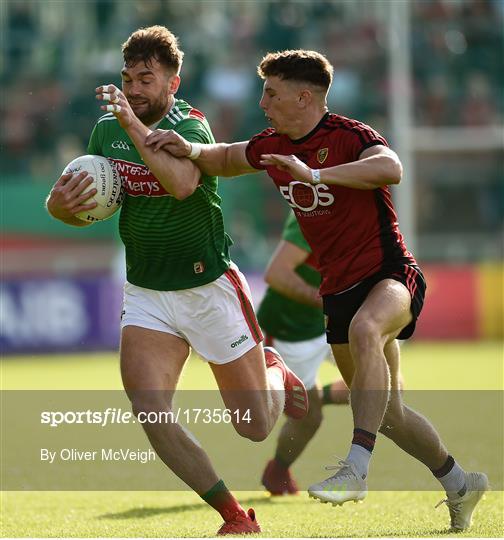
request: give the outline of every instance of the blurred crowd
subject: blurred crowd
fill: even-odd
[[[212,118],[217,140],[234,140],[247,137],[264,126],[263,115],[257,106],[261,85],[254,69],[264,52],[286,48],[314,48],[325,53],[336,68],[330,99],[331,108],[346,115],[358,117],[386,131],[387,103],[387,46],[384,2],[300,1],[287,0],[252,2],[150,0],[124,3],[114,0],[60,1],[8,0],[2,24],[3,51],[0,69],[2,84],[2,146],[10,158],[1,166],[4,173],[52,174],[56,152],[66,153],[86,144],[90,126],[99,112],[94,101],[94,83],[117,81],[121,63],[120,45],[135,28],[153,24],[165,24],[177,34],[186,53],[180,95],[194,103]],[[411,3],[411,40],[415,124],[434,126],[480,126],[500,124],[504,113],[503,86],[503,2],[488,0],[416,0]]]
[[[387,21],[395,3],[377,0],[319,0],[308,2],[288,0],[235,1],[213,0],[149,0],[125,2],[118,0],[55,1],[51,0],[4,0],[0,28],[0,65],[2,130],[0,134],[2,179],[52,179],[67,162],[85,149],[91,126],[100,113],[94,98],[94,86],[109,82],[118,83],[122,61],[120,46],[132,31],[141,26],[164,23],[177,35],[186,54],[179,94],[205,113],[210,120],[217,140],[233,141],[247,138],[265,127],[264,116],[258,106],[262,85],[255,72],[256,65],[267,51],[289,48],[311,48],[324,52],[335,67],[334,81],[328,103],[333,111],[366,121],[387,135],[389,106]],[[503,0],[410,0],[412,78],[414,101],[414,124],[422,126],[461,126],[465,127],[501,125],[504,115],[504,84],[503,47],[504,6]],[[258,201],[269,193],[269,187],[254,187],[246,181],[240,189],[233,188],[233,197],[253,193]],[[284,214],[266,210],[270,220],[281,224]],[[255,227],[269,227],[260,221]]]

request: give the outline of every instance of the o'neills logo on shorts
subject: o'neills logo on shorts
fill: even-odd
[[[232,343],[231,344],[231,348],[234,348],[241,344],[245,341],[249,339],[247,335],[242,335],[238,340]]]

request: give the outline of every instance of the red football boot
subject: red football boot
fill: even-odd
[[[285,363],[276,349],[266,346],[264,349],[266,364],[267,367],[276,367],[281,370],[284,382],[285,392],[285,404],[284,411],[287,416],[296,419],[300,419],[307,415],[309,407],[308,395],[305,387],[303,383]]]
[[[261,481],[263,486],[274,496],[289,495],[295,495],[299,494],[299,491],[297,483],[291,475],[289,469],[279,466],[274,459],[269,461],[263,473]]]
[[[217,532],[217,535],[229,535],[252,534],[261,532],[261,528],[256,519],[254,510],[252,508],[247,511],[247,514],[238,513],[229,520],[224,523]]]

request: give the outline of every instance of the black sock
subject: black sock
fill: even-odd
[[[224,521],[228,521],[234,517],[237,513],[246,514],[245,510],[241,506],[234,496],[227,488],[223,480],[219,480],[213,487],[204,494],[200,495],[202,499],[220,513]]]
[[[282,468],[287,469],[290,467],[291,463],[289,463],[286,461],[281,457],[280,457],[278,453],[276,453],[274,459],[274,460],[278,466]]]
[[[356,427],[353,431],[353,435],[352,444],[354,444],[362,447],[371,453],[373,452],[374,447],[376,439],[376,435],[372,433],[365,430]]]
[[[444,476],[450,472],[453,468],[455,464],[455,462],[454,458],[450,455],[449,454],[443,466],[438,469],[435,470],[431,469],[431,471],[436,478],[439,478]]]
[[[331,393],[331,384],[328,384],[322,387],[322,405],[332,404]]]

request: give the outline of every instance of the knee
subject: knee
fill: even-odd
[[[352,320],[349,329],[349,342],[351,350],[358,353],[363,350],[369,350],[370,347],[379,346],[381,339],[380,329],[376,322],[371,319],[366,319],[359,318]]]
[[[133,414],[142,425],[149,424],[154,424],[161,423],[163,417],[169,419],[170,416],[173,416],[173,412],[170,406],[161,400],[146,396],[136,396],[131,398],[131,408]],[[168,424],[171,422],[164,422]]]
[[[248,423],[246,422],[233,422],[234,427],[238,434],[243,437],[248,439],[254,442],[260,442],[265,440],[269,434],[270,431],[268,423],[266,418],[255,418],[254,420]]]
[[[141,419],[142,416],[147,416],[156,413],[160,409],[158,405],[155,404],[155,402],[142,398],[134,397],[136,398],[131,399],[131,409],[133,414],[137,419]]]
[[[367,318],[354,318],[351,322],[349,328],[349,340],[354,343],[371,342],[377,339],[379,335],[379,330],[378,326],[374,320]]]

